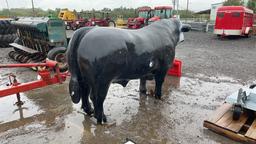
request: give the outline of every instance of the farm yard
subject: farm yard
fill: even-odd
[[[68,91],[68,79],[64,84],[51,86],[23,93],[21,99],[26,103],[19,109],[13,105],[16,100],[15,96],[1,98],[0,113],[0,143],[5,144],[28,143],[95,143],[99,144],[112,143],[124,143],[127,138],[137,143],[153,144],[172,143],[194,143],[203,144],[207,143],[216,144],[236,144],[236,142],[214,133],[203,127],[203,121],[209,118],[216,109],[223,104],[226,97],[243,86],[247,86],[256,82],[256,63],[255,59],[256,51],[256,38],[253,36],[249,38],[235,37],[222,39],[212,34],[192,31],[185,34],[185,41],[176,48],[176,58],[182,60],[183,64],[181,78],[167,76],[163,89],[164,95],[160,101],[149,95],[139,95],[139,80],[134,80],[129,82],[126,89],[117,84],[111,84],[104,106],[107,117],[116,123],[110,126],[101,126],[94,124],[90,118],[80,108],[81,104],[72,104]],[[30,81],[38,78],[35,71],[25,68],[0,69],[1,86],[4,86],[8,81],[6,77],[8,73],[13,73],[17,75],[18,81],[23,82]],[[2,64],[7,63],[16,63],[8,57],[8,53],[13,48],[2,48],[0,52],[0,61]],[[146,86],[152,89],[153,82],[149,82]]]

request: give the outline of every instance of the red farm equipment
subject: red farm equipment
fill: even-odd
[[[222,6],[224,7],[220,7],[217,11],[217,15],[215,25],[214,35],[215,34],[219,36],[249,36],[252,31],[253,25],[253,11],[245,7],[241,6]]]
[[[138,17],[136,18],[129,18],[127,24],[128,29],[138,29],[143,27],[148,24],[148,20],[152,17],[152,9],[150,7],[146,6],[144,7],[142,7],[138,8]]]
[[[158,6],[154,8],[154,17],[153,17],[148,20],[149,24],[151,24],[153,22],[157,21],[161,19],[165,19],[170,18],[173,16],[173,11],[171,6]]]
[[[16,94],[17,100],[16,105],[21,106],[23,103],[20,98],[20,92],[24,92],[35,89],[59,83],[60,84],[64,82],[69,75],[69,73],[67,72],[61,73],[57,62],[49,60],[45,60],[47,61],[44,63],[36,63],[16,64],[0,64],[0,68],[17,68],[24,67],[28,68],[35,67],[38,69],[38,77],[39,75],[41,79],[30,82],[24,83],[19,83],[17,80],[16,75],[12,74],[9,74],[9,82],[5,88],[0,89],[0,98],[15,94]],[[55,73],[52,73],[53,69]]]
[[[102,11],[103,12],[95,12],[91,13],[91,18],[89,18],[87,22],[86,21],[85,26],[98,26],[109,27],[107,26],[112,27],[116,27],[116,26],[115,22],[111,19],[110,14],[110,12],[106,12]]]

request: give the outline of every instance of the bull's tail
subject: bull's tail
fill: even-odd
[[[82,39],[93,27],[85,27],[87,28],[82,28],[76,31],[71,39],[68,47],[66,52],[69,69],[69,71],[71,75],[71,77],[69,85],[69,91],[71,98],[74,103],[78,103],[80,101],[81,97],[84,93],[83,92],[83,84],[84,84],[79,67],[78,68],[77,55],[77,50]]]

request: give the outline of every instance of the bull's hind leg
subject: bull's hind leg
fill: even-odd
[[[87,84],[86,83],[83,87],[82,103],[82,109],[89,115],[93,114],[94,110],[93,110],[89,101],[89,97],[91,89],[91,87]]]
[[[106,116],[105,116],[103,108],[103,104],[107,94],[110,84],[110,82],[106,82],[100,81],[97,84],[96,91],[93,87],[94,91],[93,94],[94,94],[93,98],[94,108],[95,109],[94,113],[95,115],[93,116],[97,119],[97,123],[99,124],[102,124],[102,120],[103,122],[107,122]]]
[[[146,79],[145,78],[141,78],[140,81],[140,85],[139,89],[140,93],[145,94],[146,94],[147,89],[146,88]]]
[[[165,78],[166,72],[167,74],[167,69],[162,69],[162,70],[156,73],[155,76],[155,84],[156,82],[155,87],[155,98],[157,99],[161,99],[162,93],[162,86]]]

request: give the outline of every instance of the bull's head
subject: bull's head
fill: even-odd
[[[180,34],[179,43],[183,42],[184,40],[184,36],[183,32],[187,32],[191,30],[191,26],[188,24],[182,24],[180,21]]]

